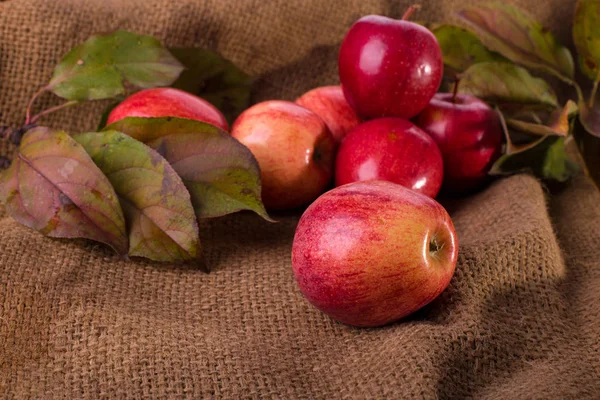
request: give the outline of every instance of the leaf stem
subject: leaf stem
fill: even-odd
[[[540,118],[536,113],[532,111],[530,114],[533,120],[538,124],[543,124],[543,122]]]
[[[63,103],[57,106],[55,106],[41,112],[30,119],[30,123],[34,124],[43,116],[59,110],[76,104],[79,102],[75,100],[74,100]]]
[[[600,79],[600,70],[599,70],[595,80],[593,86],[588,102],[588,106],[591,110],[592,109],[594,105],[597,92]]]
[[[504,133],[506,141],[506,147],[504,152],[503,153],[509,155],[507,154],[511,154],[514,150],[514,146],[511,139],[504,115],[499,108],[500,107],[495,106],[494,109],[498,116],[501,124],[502,129]]]
[[[24,134],[29,130],[35,127],[35,124],[28,124],[18,128],[14,128],[7,126],[0,126],[0,137],[11,142],[18,147]]]
[[[31,122],[31,111],[33,104],[38,97],[48,89],[48,86],[44,86],[46,87],[41,88],[38,92],[34,94],[27,106],[26,113],[25,125],[29,125]]]
[[[412,15],[416,10],[421,8],[421,5],[419,4],[412,4],[407,10],[402,17],[402,20],[409,20]]]

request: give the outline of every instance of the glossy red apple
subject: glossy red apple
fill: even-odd
[[[497,113],[481,100],[471,95],[465,94],[458,94],[454,100],[452,93],[437,93],[428,106],[418,117],[417,124],[434,139],[441,151],[444,161],[444,190],[453,193],[461,193],[475,190],[488,179],[487,173],[494,162],[501,155],[504,135]]]
[[[358,126],[348,133],[339,147],[336,160],[335,179],[336,187],[352,182],[370,180],[383,180],[397,183],[433,198],[437,195],[441,187],[444,173],[442,157],[440,151],[432,138],[412,123],[400,118],[381,118],[366,122]]]
[[[302,293],[314,306],[335,319],[347,324],[364,327],[372,327],[388,324],[412,313],[435,299],[448,285],[455,270],[458,250],[457,236],[452,221],[445,209],[433,199],[392,183],[381,180],[355,183],[336,188],[323,195],[310,205],[300,219],[294,238],[292,253],[292,264],[295,277]]]
[[[314,112],[321,117],[329,128],[335,139],[339,142],[351,129],[360,124],[360,120],[353,109],[349,105],[340,86],[325,86],[316,88],[307,92],[295,101],[296,103]]]
[[[111,111],[107,121],[107,125],[124,118],[129,117],[166,117],[168,116],[198,120],[212,124],[226,131],[229,131],[229,126],[224,116],[218,109],[208,102],[199,97],[184,91],[172,88],[152,88],[139,91],[128,97]]]
[[[242,113],[233,124],[231,135],[250,149],[259,163],[262,181],[262,200],[268,209],[289,209],[306,205],[318,197],[327,187],[332,180],[336,143],[331,133],[321,118],[311,111],[294,103],[283,101],[268,101],[254,105]]]
[[[339,57],[339,68],[340,80],[347,100],[360,117],[367,119],[389,116],[409,119],[417,115],[429,102],[438,89],[442,78],[443,70],[442,54],[435,36],[426,28],[410,21],[393,19],[376,15],[370,15],[359,19],[349,30],[341,45]]]

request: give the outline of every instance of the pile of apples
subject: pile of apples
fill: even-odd
[[[424,27],[407,20],[416,7],[411,7],[401,21],[374,15],[362,17],[348,31],[341,45],[339,56],[340,86],[319,87],[304,94],[294,102],[271,100],[254,105],[239,116],[231,128],[231,135],[249,148],[259,163],[262,182],[262,200],[269,210],[292,209],[308,205],[297,226],[292,253],[293,271],[301,292],[316,307],[339,321],[356,326],[380,326],[398,320],[429,303],[446,289],[455,270],[458,248],[456,232],[447,211],[434,200],[441,188],[448,193],[464,193],[475,190],[486,182],[488,169],[501,153],[503,133],[498,116],[486,103],[470,95],[438,92],[443,74],[442,52],[434,35]],[[109,123],[128,116],[152,117],[171,116],[203,120],[228,131],[229,125],[217,109],[198,97],[170,88],[143,90],[123,101],[109,116]]]

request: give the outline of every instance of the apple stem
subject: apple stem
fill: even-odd
[[[456,101],[458,93],[458,89],[460,81],[460,78],[456,78],[455,82],[454,83],[453,93],[452,100],[453,103],[456,103]]]
[[[409,20],[412,15],[417,9],[421,8],[421,5],[419,4],[412,4],[407,10],[402,17],[402,20]]]

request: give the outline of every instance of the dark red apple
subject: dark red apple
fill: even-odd
[[[361,123],[360,119],[349,105],[340,86],[326,86],[316,88],[307,92],[297,99],[296,103],[314,112],[324,120],[337,142],[341,141],[348,131]]]
[[[356,127],[346,135],[339,148],[336,161],[335,180],[336,187],[352,182],[370,180],[383,180],[397,183],[433,198],[437,195],[442,184],[444,171],[442,157],[440,151],[432,138],[411,122],[400,118],[381,118],[366,122]]]
[[[332,180],[336,143],[329,130],[321,118],[311,111],[294,103],[283,101],[267,101],[255,105],[242,113],[236,120],[232,128],[232,136],[248,147],[258,161],[261,170],[262,186],[262,199],[267,209],[288,209],[303,206],[314,200],[325,190]]]
[[[226,131],[230,130],[226,119],[218,109],[208,102],[199,97],[184,91],[172,88],[152,88],[139,91],[128,97],[111,111],[107,121],[107,125],[124,118],[129,117],[166,117],[168,116],[198,120],[212,124]]]
[[[430,302],[446,289],[454,273],[458,250],[457,236],[451,218],[443,207],[433,199],[393,183],[381,181],[370,181],[349,184],[327,192],[310,205],[302,216],[296,229],[292,251],[292,264],[295,277],[301,291],[308,301],[328,315],[346,324],[364,327],[372,327],[388,324],[412,313]]]
[[[360,117],[367,119],[390,116],[409,119],[417,115],[429,102],[438,89],[441,82],[443,71],[442,53],[435,37],[429,30],[418,24],[404,20],[398,20],[376,15],[370,15],[361,18],[350,28],[341,45],[339,57],[339,68],[340,80],[347,100]]]
[[[444,190],[453,193],[462,193],[475,190],[488,179],[488,172],[493,163],[501,155],[504,135],[499,118],[496,112],[480,99],[468,94],[458,94],[454,100],[452,93],[438,93],[417,119],[417,124],[434,139],[441,151],[444,161]]]

